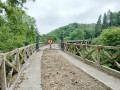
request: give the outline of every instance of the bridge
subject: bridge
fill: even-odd
[[[88,42],[84,44],[82,44],[82,41],[65,41],[63,44],[64,47],[60,48],[61,46],[60,42],[52,44],[52,49],[49,49],[49,45],[45,45],[44,43],[39,43],[39,49],[40,50],[36,50],[36,46],[38,47],[36,44],[29,45],[21,48],[16,48],[18,49],[5,53],[1,53],[0,56],[0,90],[113,90],[120,90],[120,61],[120,47],[110,46],[93,45],[89,45]]]

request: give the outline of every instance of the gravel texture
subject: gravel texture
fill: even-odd
[[[45,50],[43,53],[41,64],[41,71],[42,77],[41,75],[42,85],[42,89],[45,90],[112,90],[106,86],[102,83],[95,79],[89,75],[73,64],[71,63],[67,60],[61,55],[56,51],[58,50]]]

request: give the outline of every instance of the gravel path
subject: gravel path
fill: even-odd
[[[71,63],[67,60],[55,50],[45,50],[43,53],[41,64],[41,71],[42,77],[41,75],[42,79],[41,77],[42,83],[42,89],[45,90],[111,90],[108,87],[103,84],[86,73],[79,68],[75,66],[75,65]]]
[[[43,51],[39,52],[35,52],[37,53],[32,57],[34,58],[30,60],[29,64],[26,68],[21,76],[19,81],[16,86],[15,90],[42,90],[41,85],[41,69],[40,68],[41,58]]]

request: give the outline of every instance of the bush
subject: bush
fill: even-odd
[[[109,46],[119,46],[120,44],[120,28],[118,27],[111,27],[113,28],[105,29],[103,30],[99,38],[100,41],[98,42],[102,45]]]

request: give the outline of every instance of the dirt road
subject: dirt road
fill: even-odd
[[[41,64],[42,84],[42,89],[45,90],[111,90],[108,87],[103,84],[86,73],[76,66],[71,63],[67,60],[55,50],[45,50],[43,53]]]

